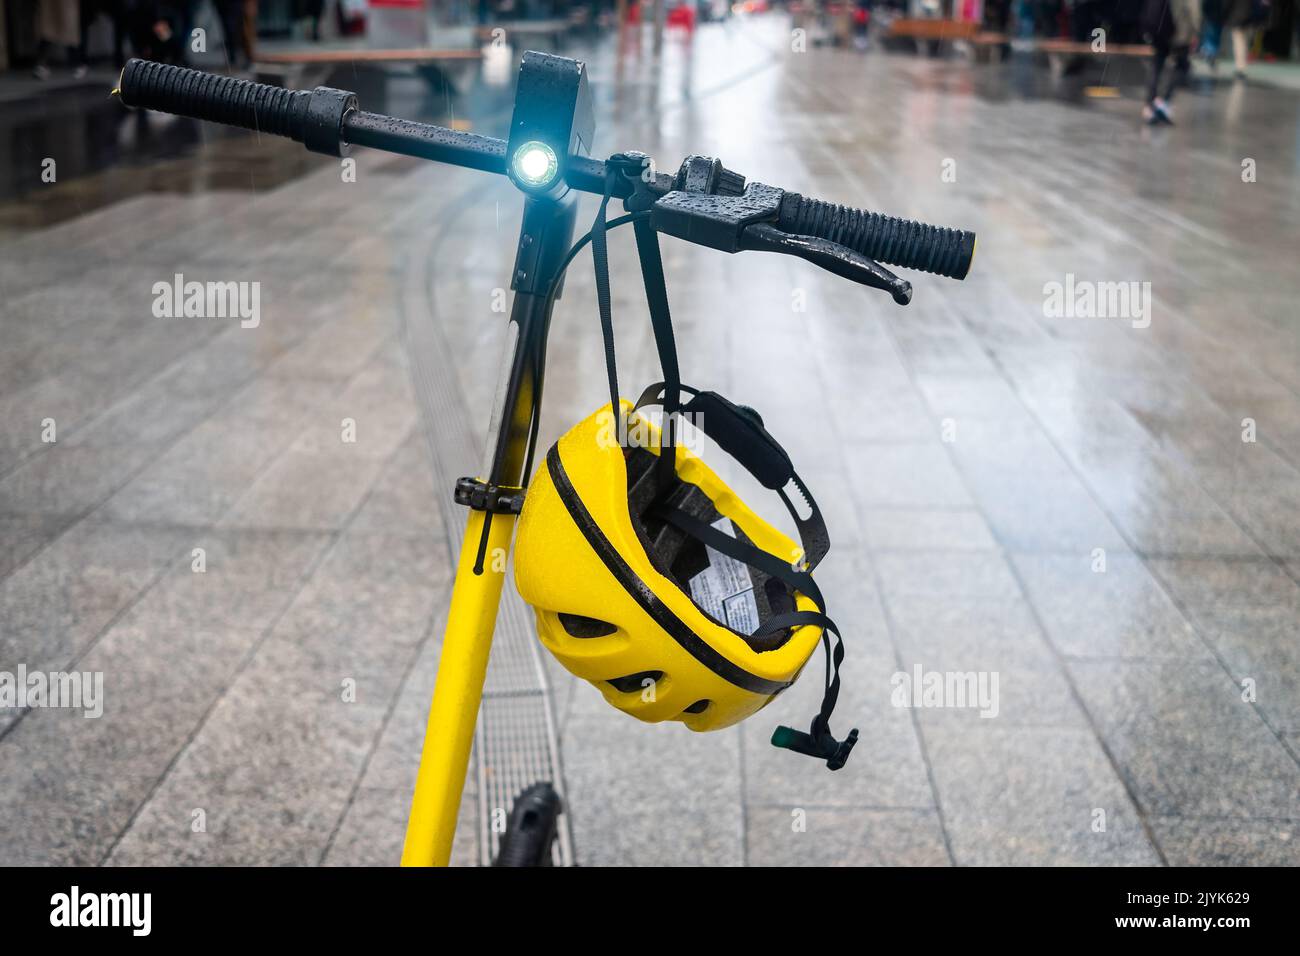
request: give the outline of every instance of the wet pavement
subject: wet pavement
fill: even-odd
[[[201,123],[190,119],[128,110],[108,93],[117,83],[117,71],[97,70],[81,80],[60,74],[44,85],[26,76],[0,77],[0,139],[10,149],[0,162],[0,237],[58,223],[130,197],[153,192],[189,193],[216,190],[270,190],[319,166],[295,143],[242,130]],[[315,82],[350,89],[362,96],[369,109],[429,122],[448,122],[462,100],[484,117],[510,112],[508,90],[477,90],[469,77],[436,75],[426,79],[400,71],[394,76],[363,66],[318,71]],[[55,159],[53,182],[45,173],[47,159]],[[452,96],[456,81],[467,87],[465,96]]]
[[[593,688],[551,668],[576,858],[584,864],[1151,864],[1300,863],[1300,330],[1295,222],[1300,221],[1300,93],[1251,84],[1203,83],[1176,98],[1177,127],[1143,128],[1129,80],[1115,97],[1095,95],[1114,75],[1054,78],[1042,68],[815,49],[792,54],[783,20],[771,16],[698,29],[692,46],[674,35],[660,65],[606,43],[587,51],[599,114],[596,153],[641,147],[670,169],[687,153],[714,155],[753,178],[832,200],[979,231],[979,255],[965,283],[917,275],[907,309],[793,260],[717,253],[663,241],[685,380],[758,407],[828,512],[833,548],[818,577],[849,648],[837,725],[863,732],[850,765],[836,774],[767,744],[775,723],[803,723],[821,695],[814,674],[742,726],[708,735],[630,721],[611,711]],[[51,150],[71,173],[45,193],[12,184],[0,209],[0,334],[0,669],[103,671],[106,712],[95,721],[67,711],[1,712],[0,779],[0,863],[350,863],[396,861],[439,645],[451,563],[406,348],[408,323],[432,323],[445,343],[445,382],[474,428],[493,391],[504,322],[491,305],[509,270],[519,206],[509,184],[399,158],[359,154],[356,182],[292,145],[113,112],[69,92],[67,132],[5,108],[15,169]],[[599,406],[605,386],[591,271],[582,258],[554,321],[543,442]],[[154,318],[154,285],[174,276],[261,283],[261,321]],[[630,236],[611,239],[621,374],[629,392],[657,378]],[[479,83],[450,98],[427,97],[411,81],[380,108],[501,134],[509,91]],[[916,671],[997,675],[997,716],[971,708],[895,707],[897,687]],[[472,819],[456,846],[460,862],[477,857]],[[357,442],[339,441],[343,418],[357,422]]]

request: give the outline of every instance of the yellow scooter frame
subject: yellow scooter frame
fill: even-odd
[[[512,308],[509,349],[488,437],[490,460],[481,477],[467,484],[475,488],[460,551],[401,861],[403,866],[445,866],[449,863],[516,519],[513,509],[500,501],[520,498],[541,397],[547,334],[552,310],[562,282],[562,267],[572,239],[577,202],[570,196],[527,198],[519,248],[530,252],[532,266],[521,281],[518,267]]]
[[[403,866],[445,866],[449,862],[486,671],[505,575],[504,569],[514,530],[515,516],[471,510],[463,537],[443,643],[401,861]],[[493,559],[475,572],[484,526],[490,516],[486,552]]]

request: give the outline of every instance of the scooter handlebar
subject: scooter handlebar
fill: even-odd
[[[344,117],[358,106],[354,94],[321,86],[312,91],[292,90],[187,68],[132,58],[122,71],[117,91],[126,106],[142,108],[283,136],[304,144],[309,149],[331,155],[342,155],[347,149],[342,136]]]
[[[352,143],[504,174],[506,142],[478,135],[361,112],[353,93],[321,86],[311,91],[295,90],[133,58],[122,71],[117,92],[124,104],[283,136],[304,144],[309,150],[333,156],[345,155]],[[962,279],[968,274],[977,242],[973,232],[929,225],[822,201],[786,191],[780,197],[776,227],[792,237],[810,237],[836,243],[871,261]],[[575,156],[569,184],[584,191],[601,192],[604,184],[603,163]],[[662,177],[661,189],[671,189],[671,177]]]
[[[797,193],[785,192],[781,201],[778,225],[783,232],[820,238],[840,244],[867,258],[884,264],[923,271],[955,279],[964,279],[968,273],[975,253],[976,236],[973,232],[925,224],[805,197]]]

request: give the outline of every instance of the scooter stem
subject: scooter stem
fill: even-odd
[[[515,522],[514,514],[492,513],[485,561],[481,574],[474,571],[487,512],[470,509],[461,546],[439,664],[401,861],[403,866],[445,866],[449,863],[481,698]]]

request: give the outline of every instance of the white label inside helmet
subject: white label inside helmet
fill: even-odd
[[[692,599],[706,612],[742,635],[750,635],[759,628],[759,616],[749,567],[744,563],[706,546],[709,566],[689,580]],[[711,526],[734,538],[735,534],[731,520],[722,516]]]

